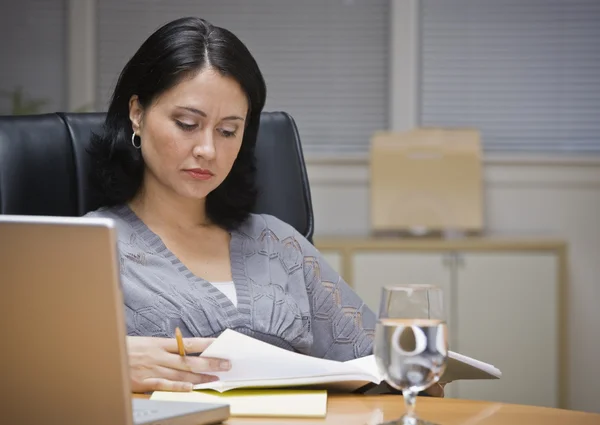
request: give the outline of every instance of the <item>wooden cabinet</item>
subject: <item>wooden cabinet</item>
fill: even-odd
[[[444,292],[451,349],[494,365],[504,372],[501,380],[461,381],[447,385],[447,397],[558,407],[564,407],[565,384],[563,364],[562,328],[564,321],[563,299],[560,295],[564,284],[565,246],[561,241],[480,238],[474,239],[438,240],[382,239],[340,239],[316,240],[316,244],[329,262],[355,290],[372,309],[377,313],[381,288],[386,285],[413,283],[427,283],[441,286]]]
[[[404,283],[428,283],[442,287],[446,295],[451,289],[451,275],[449,268],[448,259],[442,252],[430,252],[422,253],[385,251],[387,252],[359,251],[353,255],[353,287],[363,300],[373,311],[378,312],[381,290],[382,286]],[[451,310],[450,297],[444,297],[446,311]],[[451,318],[448,318],[448,326],[451,327]]]

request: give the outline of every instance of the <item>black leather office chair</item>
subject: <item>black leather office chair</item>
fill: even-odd
[[[99,131],[105,118],[103,113],[58,113],[28,116],[0,116],[0,214],[75,216],[81,216],[92,209],[93,192],[88,180],[92,166],[86,150],[90,139],[91,131]],[[293,118],[284,112],[266,112],[261,115],[261,121],[256,149],[259,196],[255,212],[271,214],[290,224],[312,242],[314,228],[312,203],[305,165],[298,132]]]

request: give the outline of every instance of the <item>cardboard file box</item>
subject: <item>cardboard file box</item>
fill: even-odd
[[[470,233],[483,231],[483,193],[480,134],[476,129],[419,128],[406,132],[399,133],[387,132],[376,132],[371,140],[370,162],[371,204],[371,225],[374,232],[399,231],[413,233],[445,232],[454,231]]]

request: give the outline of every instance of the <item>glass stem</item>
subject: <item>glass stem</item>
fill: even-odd
[[[403,425],[417,425],[417,419],[414,412],[415,410],[415,405],[417,392],[409,389],[402,390],[406,410],[406,414],[403,417]]]

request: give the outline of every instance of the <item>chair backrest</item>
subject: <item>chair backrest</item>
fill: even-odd
[[[57,113],[25,116],[0,116],[0,214],[74,216],[81,216],[93,208],[94,192],[88,181],[92,165],[87,153],[91,132],[99,132],[106,116],[102,113]],[[293,117],[283,112],[262,112],[256,149],[258,197],[255,212],[271,214],[291,225],[311,242],[314,226],[311,196],[299,135]]]

